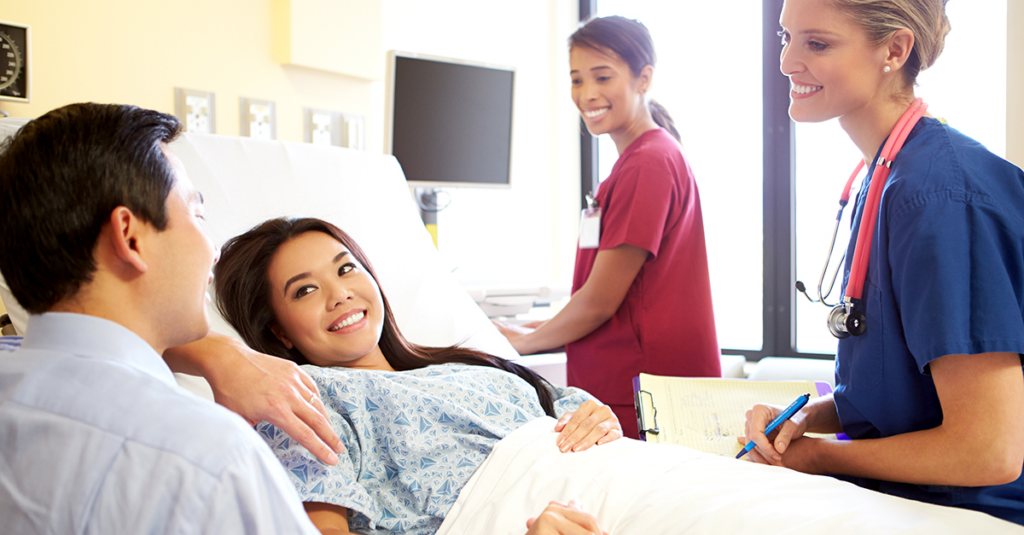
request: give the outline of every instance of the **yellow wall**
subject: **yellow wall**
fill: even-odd
[[[29,104],[0,101],[0,108],[15,117],[34,117],[66,104],[85,101],[124,103],[174,113],[174,87],[211,91],[216,95],[216,134],[239,135],[239,96],[276,101],[278,140],[303,141],[302,107],[311,107],[364,115],[369,123],[373,112],[373,92],[370,81],[329,72],[278,64],[272,60],[271,23],[271,0],[178,0],[174,2],[157,2],[150,0],[33,0],[20,2],[4,2],[0,15],[1,20],[30,25],[32,33],[32,100]],[[378,126],[367,124],[368,147],[380,146]],[[7,311],[0,301],[0,315]]]
[[[157,2],[150,0],[33,0],[25,2],[5,2],[0,19],[32,26],[33,102],[25,104],[0,101],[0,109],[19,117],[35,117],[64,104],[83,101],[127,103],[174,113],[173,87],[212,91],[216,96],[216,134],[239,135],[239,96],[276,101],[278,140],[302,141],[302,107],[312,107],[370,116],[372,99],[370,81],[312,69],[281,65],[273,61],[271,45],[271,0],[180,0],[173,2]]]
[[[152,0],[32,0],[4,3],[0,19],[32,26],[33,100],[28,104],[0,102],[0,109],[19,117],[35,117],[64,104],[85,101],[128,103],[173,113],[175,87],[215,92],[217,134],[238,135],[238,97],[274,100],[277,106],[278,140],[302,141],[302,107],[313,107],[363,115],[366,120],[366,149],[375,153],[383,150],[384,84],[312,68],[281,65],[275,61],[276,11],[322,3],[363,2],[378,5],[382,34],[377,45],[382,65],[385,50],[394,49],[516,67],[513,145],[512,188],[501,190],[451,190],[452,205],[443,214],[441,253],[461,277],[502,280],[569,281],[574,260],[577,216],[563,207],[575,205],[579,195],[579,118],[568,96],[566,37],[575,29],[578,4],[571,0],[520,0],[515,9],[487,0],[183,0],[159,3]],[[338,54],[373,54],[369,47],[338,46]],[[524,268],[521,253],[528,250],[531,261]],[[353,32],[338,24],[339,38]],[[486,239],[465,229],[486,230]],[[353,13],[348,13],[345,23],[352,24]]]

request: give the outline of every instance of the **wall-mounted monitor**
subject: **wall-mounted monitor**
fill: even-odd
[[[480,186],[507,187],[510,183],[511,144],[513,107],[514,68],[401,52],[391,51],[388,55],[388,67],[386,77],[385,150],[397,158],[411,186],[434,187]]]

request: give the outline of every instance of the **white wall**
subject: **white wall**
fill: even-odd
[[[384,0],[384,48],[511,66],[516,69],[511,189],[447,189],[452,201],[449,207],[438,214],[438,248],[460,281],[571,281],[575,250],[579,188],[579,152],[578,115],[570,99],[566,40],[577,24],[578,3],[564,0],[522,0],[510,3],[473,0],[453,0],[426,2],[419,0]],[[383,102],[383,84],[375,84],[375,96]],[[375,122],[382,125],[383,105],[373,107],[382,114]]]
[[[1006,158],[1020,167],[1024,167],[1024,3],[1019,0],[1008,0],[1007,5],[1007,112]]]

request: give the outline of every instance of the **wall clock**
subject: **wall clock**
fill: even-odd
[[[30,26],[0,21],[0,100],[23,102],[30,102],[31,93],[30,48]]]

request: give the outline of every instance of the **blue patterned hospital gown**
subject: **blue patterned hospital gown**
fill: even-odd
[[[499,440],[531,420],[545,415],[533,387],[518,376],[490,367],[446,363],[404,372],[369,371],[302,366],[318,385],[332,425],[347,447],[336,467],[322,464],[280,430],[265,422],[256,426],[285,466],[303,501],[331,503],[348,509],[350,530],[360,533],[435,534],[459,493]],[[592,396],[579,389],[567,388],[555,391],[555,414],[573,410]]]

